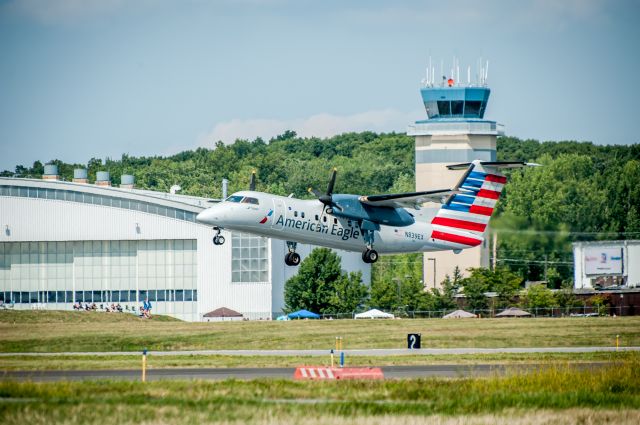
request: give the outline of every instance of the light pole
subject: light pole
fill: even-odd
[[[430,258],[426,259],[429,261],[433,261],[433,287],[435,290],[436,286],[436,259],[434,258]]]
[[[395,277],[391,279],[396,283],[397,287],[397,301],[398,309],[401,303],[401,299],[400,284],[400,278]]]

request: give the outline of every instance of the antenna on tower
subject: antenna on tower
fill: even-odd
[[[487,59],[486,63],[486,67],[484,73],[484,83],[485,85],[488,77],[488,75],[489,61]]]
[[[471,71],[470,66],[469,64],[467,71],[467,86],[470,86],[471,82],[470,84],[470,77]]]

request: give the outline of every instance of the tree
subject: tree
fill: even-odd
[[[432,289],[432,293],[434,298],[435,310],[443,310],[454,309],[458,306],[454,297],[456,296],[459,290],[462,285],[463,277],[458,266],[455,266],[452,279],[447,273],[444,280],[441,284],[442,290],[435,288]]]
[[[298,274],[288,280],[285,284],[285,304],[288,311],[304,309],[319,313],[353,312],[366,301],[367,294],[367,288],[362,282],[361,273],[346,273],[341,270],[340,257],[334,252],[327,248],[316,248],[300,264]]]
[[[343,273],[339,280],[335,282],[335,291],[329,301],[330,306],[327,308],[328,312],[336,313],[347,312],[354,312],[363,306],[368,297],[368,288],[362,281],[362,273],[358,271],[359,272]]]
[[[518,291],[522,282],[522,278],[503,267],[499,267],[494,270],[483,268],[473,268],[469,269],[471,275],[461,281],[467,301],[472,309],[484,309],[488,308],[488,300],[484,294],[491,291],[497,293],[497,304],[492,307],[505,307],[514,303],[514,298]]]
[[[595,309],[599,316],[604,316],[606,313],[606,305],[610,304],[610,299],[608,295],[604,294],[598,294],[588,298],[590,303]]]
[[[371,285],[369,306],[383,310],[393,310],[398,304],[397,286],[392,280],[378,279],[373,280]]]
[[[523,304],[530,309],[544,309],[554,307],[556,304],[556,300],[552,291],[545,286],[547,285],[536,284],[538,285],[533,285],[528,288],[525,295]]]
[[[523,282],[522,278],[505,267],[497,267],[493,272],[493,280],[490,288],[497,293],[498,303],[498,307],[507,307],[515,302],[514,298],[518,293]]]
[[[463,280],[462,283],[467,303],[470,309],[475,310],[483,310],[488,308],[488,301],[485,294],[489,289],[489,284],[481,271],[483,269],[471,269],[471,275]]]

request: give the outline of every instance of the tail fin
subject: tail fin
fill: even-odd
[[[515,168],[527,165],[521,162],[515,163],[484,162],[476,160],[469,164],[460,164],[447,167],[453,169],[468,168],[456,186],[459,193],[452,196],[442,206],[432,221],[433,229],[431,238],[456,244],[455,248],[463,248],[480,245],[483,241],[483,236],[500,195],[506,182],[506,177],[497,170],[501,168]]]

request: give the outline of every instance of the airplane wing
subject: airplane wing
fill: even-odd
[[[440,203],[446,202],[447,198],[450,196],[461,192],[453,189],[443,189],[439,190],[435,190],[419,192],[391,194],[360,196],[359,201],[364,204],[373,206],[397,208],[398,207],[413,208],[429,201]]]

